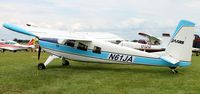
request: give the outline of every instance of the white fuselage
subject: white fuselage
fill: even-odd
[[[43,49],[47,52],[53,54],[57,56],[62,57],[69,59],[80,61],[95,62],[112,63],[133,63],[136,56],[137,57],[154,58],[160,59],[159,58],[160,56],[156,54],[150,53],[145,52],[134,49],[129,48],[127,47],[123,47],[119,45],[103,41],[96,41],[98,40],[91,42],[80,42],[82,43],[88,46],[88,47],[87,51],[84,51],[77,49],[78,45],[79,42],[77,40],[74,47],[70,47],[66,45],[62,44],[56,44],[43,41],[40,41],[40,44]],[[94,46],[97,46],[101,48],[101,54],[91,52],[94,48]]]

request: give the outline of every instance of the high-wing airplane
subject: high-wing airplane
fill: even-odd
[[[14,41],[0,41],[0,48],[2,52],[5,52],[6,50],[10,51],[15,52],[23,50],[27,50],[31,48],[34,48],[34,44],[33,43],[34,39],[33,39],[29,41],[28,45],[23,45],[18,43]]]
[[[28,49],[20,46],[17,46],[13,44],[15,42],[11,42],[1,41],[0,44],[0,48],[2,52],[5,52],[6,50],[14,52],[16,52],[20,50],[26,50]]]
[[[98,33],[71,32],[64,32],[56,30],[50,30],[37,28],[26,26],[27,27],[22,27],[7,23],[3,25],[6,28],[16,32],[39,38],[39,45],[40,45],[38,53],[38,61],[40,57],[41,48],[47,52],[51,54],[48,58],[45,63],[38,63],[38,69],[45,69],[50,62],[56,58],[62,58],[62,65],[70,65],[67,59],[86,62],[112,63],[129,64],[151,65],[158,66],[168,67],[172,70],[173,74],[179,72],[175,69],[178,67],[186,67],[191,65],[192,45],[194,34],[194,30],[195,24],[189,21],[181,20],[176,29],[172,37],[171,41],[168,45],[164,54],[160,55],[153,53],[149,53],[126,47],[121,46],[113,43],[108,42],[107,40],[117,40],[107,36],[102,35],[106,33],[99,33],[98,37],[95,35]]]
[[[164,32],[162,38],[156,37],[152,35],[145,33],[140,33],[142,32],[138,33],[140,35],[147,38],[147,40],[139,40],[135,42],[129,41],[123,41],[120,43],[119,44],[119,45],[131,48],[136,49],[147,52],[156,52],[165,51],[165,50],[167,46],[170,41],[171,38],[170,35],[171,34],[165,33]]]
[[[34,46],[35,42],[35,39],[31,39],[28,43],[29,44],[20,44],[14,41],[10,41],[13,45],[22,47],[27,49],[34,48],[35,48],[35,44]]]

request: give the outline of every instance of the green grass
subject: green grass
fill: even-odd
[[[91,63],[86,63],[71,61],[70,62],[71,65],[66,67],[61,66],[60,59],[54,61],[48,65],[46,70],[41,71],[37,70],[37,53],[23,52],[12,53],[10,52],[5,53],[0,53],[0,94],[36,94],[64,94],[62,93],[73,94],[200,94],[200,57],[193,56],[192,61],[192,66],[185,68],[179,68],[179,74],[172,74],[168,68],[162,67],[149,66],[133,65],[105,64]],[[42,55],[41,62],[44,62],[48,55],[44,53]]]

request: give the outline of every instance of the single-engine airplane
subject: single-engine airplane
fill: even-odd
[[[58,31],[38,28],[26,26],[27,27],[22,27],[7,23],[3,25],[6,28],[16,32],[32,36],[38,38],[40,47],[39,48],[38,55],[38,59],[39,61],[40,57],[41,48],[47,52],[51,54],[48,58],[45,63],[39,63],[38,66],[38,70],[45,69],[48,64],[53,60],[56,58],[61,58],[62,60],[62,65],[69,65],[69,63],[67,59],[79,61],[90,62],[109,63],[132,64],[150,65],[168,67],[172,70],[173,74],[179,72],[175,69],[178,67],[186,67],[190,65],[191,65],[192,45],[194,34],[194,30],[195,24],[189,21],[183,20],[181,20],[178,25],[172,37],[171,41],[168,45],[166,49],[164,54],[160,55],[152,53],[148,53],[146,52],[133,49],[127,47],[123,47],[119,45],[106,41],[104,40],[108,40],[103,38],[107,37],[108,39],[108,36],[103,36],[104,33],[99,33],[97,34],[102,34],[101,37],[96,38],[95,33],[67,32]],[[117,39],[112,39],[115,40]]]
[[[166,33],[164,33],[162,34],[162,38],[156,37],[152,35],[145,33],[139,32],[141,33],[137,33],[140,35],[148,39],[146,40],[137,40],[136,42],[134,41],[123,41],[119,43],[119,45],[131,48],[136,49],[147,52],[156,52],[165,51],[166,48],[171,39],[170,34]]]
[[[27,50],[31,48],[34,48],[33,40],[34,41],[33,39],[29,41],[28,45],[23,45],[18,43],[14,41],[0,41],[0,48],[2,52],[3,52],[7,51],[5,50],[15,52],[25,50]]]

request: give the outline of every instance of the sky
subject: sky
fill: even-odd
[[[73,31],[103,32],[110,32],[115,34],[125,39],[139,39],[138,32],[144,32],[160,37],[162,33],[173,33],[179,21],[182,19],[193,21],[195,23],[199,26],[200,20],[200,0],[0,0],[0,39],[12,40],[14,38],[25,39],[29,39],[30,37],[20,34],[14,33],[2,27],[2,23],[10,23],[22,25],[29,23],[43,28],[58,29],[58,30]]]

